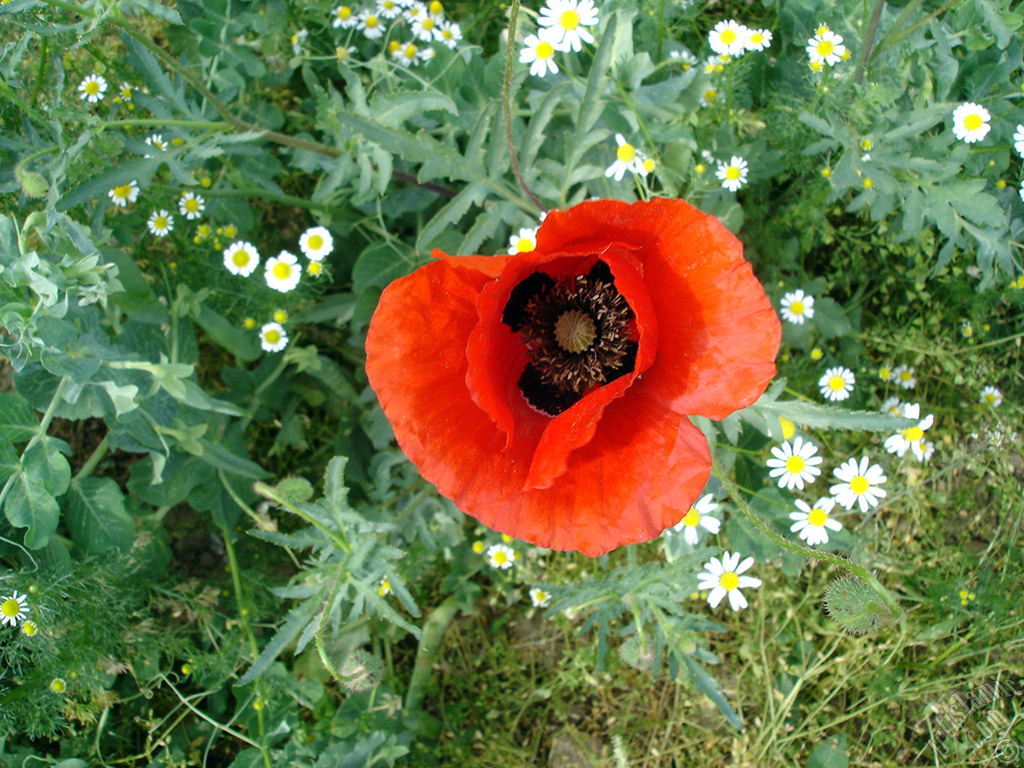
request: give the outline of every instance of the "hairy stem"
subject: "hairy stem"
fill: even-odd
[[[512,171],[520,187],[535,206],[542,212],[545,207],[528,186],[522,174],[519,164],[512,130],[511,115],[511,85],[513,65],[515,50],[515,37],[520,5],[520,0],[512,0],[510,8],[510,14],[506,52],[505,69],[502,84],[502,104],[504,119],[505,135]]]

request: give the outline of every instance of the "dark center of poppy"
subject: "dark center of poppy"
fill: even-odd
[[[638,344],[635,337],[633,310],[615,287],[611,270],[599,260],[586,275],[555,279],[540,271],[534,272],[513,289],[503,312],[502,321],[519,334],[528,351],[530,361],[517,384],[529,404],[551,416],[564,412],[593,388],[610,382],[634,370]]]

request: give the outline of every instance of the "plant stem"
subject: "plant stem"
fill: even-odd
[[[518,17],[520,9],[520,0],[511,0],[505,67],[502,85],[502,105],[504,117],[505,137],[513,173],[520,187],[539,211],[544,211],[545,207],[529,188],[522,174],[519,164],[512,130],[511,113],[511,84],[515,45],[515,36]]]
[[[338,573],[328,597],[323,604],[321,608],[318,627],[314,637],[316,647],[322,662],[329,673],[336,680],[340,682],[344,676],[336,667],[327,654],[324,639],[327,624],[326,619],[329,611],[335,600],[345,572],[343,567],[339,566]]]
[[[459,598],[454,593],[432,611],[423,628],[423,638],[417,651],[413,672],[408,687],[404,706],[406,711],[413,711],[419,708],[426,694],[426,688],[431,677],[433,663],[441,648],[446,631],[459,611]]]
[[[885,5],[885,0],[876,0],[869,22],[862,49],[860,58],[852,80],[854,84],[860,84],[865,73],[866,67],[871,51],[880,20],[880,17]]]
[[[736,484],[726,473],[719,471],[717,461],[715,474],[720,480],[742,513],[753,526],[775,544],[786,550],[802,556],[825,562],[848,571],[862,580],[877,594],[891,611],[894,618],[902,616],[902,610],[896,600],[866,568],[844,557],[828,551],[816,550],[788,539],[776,532],[767,522],[751,509]]]
[[[109,448],[108,433],[100,442],[89,457],[76,474],[74,479],[80,480],[89,476],[104,456],[108,453]]]

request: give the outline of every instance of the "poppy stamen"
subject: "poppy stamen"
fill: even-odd
[[[586,275],[556,279],[539,272],[533,273],[514,289],[503,314],[506,324],[516,330],[528,351],[530,360],[519,381],[520,390],[531,405],[549,415],[558,415],[577,402],[594,387],[608,383],[633,370],[638,344],[634,337],[634,314],[628,303],[615,287],[611,269],[599,260]]]

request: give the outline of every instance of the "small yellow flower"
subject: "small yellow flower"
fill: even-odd
[[[473,553],[480,554],[484,553],[485,545],[483,541],[475,541],[472,546]]]
[[[246,317],[243,322],[243,325],[246,330],[253,330],[256,326],[256,320],[251,317]]]
[[[695,167],[695,172],[698,174],[702,174],[705,172],[706,168],[703,164],[697,164]]]
[[[1004,189],[1006,186],[1006,182],[1001,179],[996,182],[996,185],[997,189]]]
[[[823,177],[827,179],[831,177],[831,169],[827,167],[826,167],[821,170],[821,174]]]
[[[311,261],[307,267],[307,272],[312,276],[317,277],[323,274],[324,267],[322,262],[315,261]]]
[[[873,187],[873,182],[871,178],[865,177],[863,181],[863,186],[867,189],[869,189]]]
[[[31,637],[35,636],[38,632],[38,627],[35,622],[30,620],[23,623],[22,627],[22,631],[26,636]]]
[[[810,351],[810,356],[813,361],[818,361],[823,357],[823,352],[820,348],[816,347]]]
[[[61,678],[54,678],[50,683],[50,690],[56,694],[63,694],[67,689],[67,684],[65,680]]]
[[[208,176],[204,176],[200,178],[199,182],[202,187],[206,188],[210,187],[212,183],[212,179]]]
[[[287,312],[283,310],[279,309],[274,312],[272,317],[275,322],[283,324],[287,321],[288,317]]]

